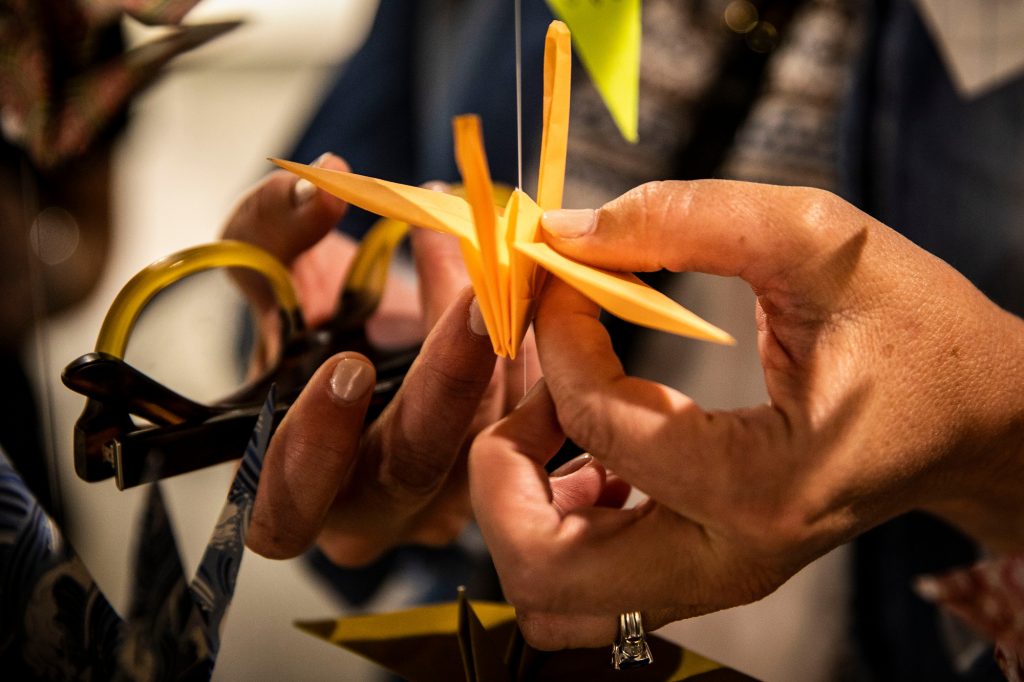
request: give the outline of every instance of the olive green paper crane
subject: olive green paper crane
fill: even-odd
[[[538,186],[536,202],[520,189],[515,189],[503,209],[494,207],[492,183],[483,146],[480,120],[472,114],[454,118],[455,154],[465,189],[466,198],[340,171],[333,171],[275,159],[275,163],[345,201],[382,216],[456,235],[496,355],[514,359],[530,324],[535,298],[540,293],[546,272],[554,274],[612,314],[630,322],[660,330],[724,344],[734,343],[732,337],[647,285],[633,275],[609,271],[582,264],[560,254],[544,243],[540,223],[543,212],[561,208],[568,138],[571,54],[569,29],[561,21],[555,21],[549,26],[545,46],[543,122]]]

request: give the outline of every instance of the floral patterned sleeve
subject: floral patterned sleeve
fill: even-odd
[[[1009,682],[1024,682],[1024,552],[1014,555],[982,561],[970,567],[935,576],[923,576],[916,581],[915,588],[920,597],[939,605],[964,621],[974,629],[994,642],[996,660]]]

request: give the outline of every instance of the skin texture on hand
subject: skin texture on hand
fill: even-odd
[[[367,359],[355,353],[342,353],[328,360],[314,375],[273,436],[267,452],[247,540],[250,549],[274,559],[297,556],[315,542],[330,559],[341,565],[364,565],[399,543],[445,544],[453,540],[471,517],[465,461],[472,436],[507,412],[522,396],[524,381],[534,381],[539,371],[535,349],[524,354],[533,364],[497,363],[462,266],[457,241],[447,236],[415,229],[411,236],[420,285],[419,294],[399,281],[389,280],[377,319],[416,320],[427,338],[396,397],[372,425],[363,425],[375,373]],[[270,175],[239,204],[223,235],[255,243],[270,251],[290,268],[306,321],[313,326],[329,318],[334,312],[348,264],[356,254],[356,244],[332,229],[345,212],[346,204],[280,170]],[[264,338],[273,338],[277,314],[269,296],[243,279],[242,287],[261,311]],[[326,168],[348,170],[340,158],[327,154],[316,162]],[[380,325],[379,334],[402,328],[401,324]]]
[[[720,181],[654,183],[639,187],[597,211],[555,212],[544,217],[550,244],[562,253],[592,265],[621,271],[689,270],[744,278],[757,294],[758,347],[771,404],[730,411],[705,411],[678,390],[625,375],[592,304],[561,282],[550,281],[534,320],[550,406],[514,413],[476,439],[470,463],[474,510],[528,641],[542,648],[599,645],[613,640],[617,613],[641,609],[648,629],[673,620],[761,599],[813,559],[883,521],[911,509],[923,509],[947,518],[994,551],[1020,550],[1024,541],[1024,322],[996,307],[953,269],[826,191]],[[634,510],[582,504],[568,512],[556,505],[541,466],[563,431],[617,476],[651,496]]]

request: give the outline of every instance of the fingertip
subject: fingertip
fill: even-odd
[[[344,407],[351,406],[369,398],[376,381],[375,369],[368,359],[360,354],[353,352],[344,352],[338,359],[331,373],[329,383],[332,396],[336,403]]]
[[[337,214],[335,220],[339,219],[348,206],[346,202],[319,188],[309,180],[293,176],[293,183],[291,193],[291,203],[295,209],[307,209],[311,207],[319,207],[323,210]],[[330,152],[325,152],[309,164],[311,167],[337,171],[349,172],[350,168],[346,161],[340,157]]]
[[[574,239],[586,236],[592,233],[596,226],[597,212],[592,209],[559,209],[544,212],[541,222],[543,229],[551,236],[562,239]]]
[[[552,504],[563,517],[576,510],[594,506],[601,496],[605,480],[605,470],[591,455],[585,453],[552,472],[550,479],[552,494]]]
[[[223,238],[244,241],[258,246],[268,251],[289,266],[296,257],[320,241],[343,216],[347,209],[347,203],[317,188],[307,181],[285,170],[277,170],[269,174],[249,191],[238,203],[222,232]],[[323,167],[335,170],[348,170],[348,166],[341,158],[327,153],[317,160]]]
[[[449,184],[439,180],[433,180],[425,183],[421,186],[425,189],[437,192],[445,193],[449,193],[451,189]]]
[[[488,337],[488,332],[485,321],[480,306],[478,298],[474,296],[469,306],[468,327],[473,334],[480,337]]]

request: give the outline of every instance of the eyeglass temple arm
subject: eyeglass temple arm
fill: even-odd
[[[220,415],[201,423],[149,428],[126,433],[107,444],[116,484],[120,490],[208,467],[241,457],[255,426],[259,411],[253,407]],[[275,408],[273,429],[279,424],[288,408],[282,405]]]
[[[118,358],[105,353],[93,352],[80,357],[67,366],[61,376],[66,386],[88,397],[85,407],[75,426],[75,465],[77,474],[86,481],[99,481],[115,475],[113,457],[107,446],[137,428],[128,415],[133,414],[163,426],[206,420],[216,414],[214,410],[188,399],[156,382]]]
[[[201,423],[189,423],[124,432],[104,446],[109,458],[118,488],[122,490],[142,484],[214,465],[241,457],[255,424],[260,409],[251,407],[221,414]],[[401,384],[411,359],[411,354],[399,354],[379,368],[378,380],[366,417],[367,424],[376,419],[391,401]],[[286,404],[275,407],[274,430],[290,407]]]

